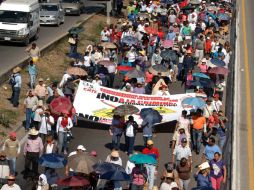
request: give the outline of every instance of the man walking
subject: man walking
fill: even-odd
[[[191,150],[189,146],[187,146],[187,140],[186,138],[182,138],[181,143],[180,145],[176,146],[176,148],[174,149],[172,161],[174,163],[176,163],[176,165],[179,165],[182,158],[186,158],[189,162],[190,163],[192,163],[192,155]]]
[[[20,75],[21,68],[19,67],[17,67],[13,69],[13,73],[10,78],[9,83],[12,87],[12,95],[10,99],[10,100],[14,107],[18,107],[19,103],[19,99],[21,88],[22,81],[21,74]]]
[[[38,176],[38,161],[40,156],[43,152],[43,144],[41,139],[38,135],[39,133],[35,128],[31,128],[29,132],[29,136],[27,141],[24,146],[25,165],[24,178],[30,177],[34,178],[34,177]],[[30,165],[32,165],[32,170],[30,169]]]
[[[8,162],[8,163],[10,170],[10,174],[14,176],[16,175],[16,160],[18,157],[20,153],[20,144],[18,139],[17,141],[17,137],[15,132],[11,132],[9,135],[9,138],[5,141],[3,146],[3,150],[6,154]]]

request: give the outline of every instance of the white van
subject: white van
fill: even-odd
[[[0,6],[0,41],[20,42],[26,45],[28,45],[31,39],[37,39],[40,25],[39,10],[40,6],[39,5],[38,0],[5,0]]]

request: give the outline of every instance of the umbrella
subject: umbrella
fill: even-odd
[[[86,179],[82,177],[78,176],[70,176],[72,177],[68,177],[58,180],[57,183],[59,186],[76,187],[80,187],[89,186],[90,184],[90,182]]]
[[[121,66],[117,66],[117,70],[120,71],[128,71],[133,70],[133,67],[129,66],[119,65]]]
[[[114,114],[122,116],[128,115],[135,114],[139,112],[139,109],[136,107],[132,105],[121,105],[119,106],[114,109]]]
[[[202,81],[192,81],[191,84],[193,86],[199,86],[207,88],[211,88],[212,84],[211,83],[207,81],[204,81],[200,80]]]
[[[74,170],[76,172],[88,174],[92,172],[93,170],[92,166],[96,164],[97,162],[97,160],[93,157],[91,156],[87,153],[79,153],[69,157],[68,160],[68,166]]]
[[[163,117],[162,117],[158,111],[151,108],[145,108],[141,109],[140,114],[140,116],[143,120],[147,120],[149,117],[149,122],[152,122],[152,124],[159,123],[161,122]]]
[[[173,47],[174,43],[172,40],[166,40],[162,42],[162,46],[165,48],[169,48]]]
[[[189,4],[198,5],[200,4],[200,0],[190,0],[189,3]]]
[[[232,18],[226,13],[220,13],[216,15],[218,16],[217,17],[219,20],[226,21],[230,20]]]
[[[112,49],[116,49],[117,47],[114,43],[108,42],[103,42],[99,45],[105,48]]]
[[[83,58],[83,56],[81,54],[77,53],[72,53],[68,55],[70,58],[82,60]]]
[[[169,76],[170,74],[169,70],[165,66],[158,64],[156,65],[155,65],[149,68],[149,72],[150,72],[155,75],[159,75],[157,74],[160,73],[162,77],[163,76]]]
[[[130,180],[130,176],[124,171],[117,169],[114,171],[109,171],[101,175],[100,174],[100,179],[104,179],[114,181],[128,181]]]
[[[65,97],[57,97],[59,98],[54,98],[50,104],[49,106],[52,112],[52,113],[60,115],[58,114],[60,114],[65,110],[70,111],[72,107],[72,104],[69,98]]]
[[[65,167],[66,163],[67,165],[67,160],[62,156],[57,154],[51,153],[53,154],[43,154],[39,159],[39,164],[44,167],[52,168],[56,169],[57,168],[61,168]]]
[[[192,74],[192,76],[200,78],[210,79],[211,78],[207,75],[203,73],[197,72],[196,72]]]
[[[130,46],[134,45],[138,43],[138,39],[134,37],[130,36],[125,36],[127,37],[122,38],[122,43],[124,43]]]
[[[217,66],[222,67],[226,65],[224,61],[216,58],[215,59],[211,59],[211,63]]]
[[[108,60],[101,60],[97,62],[99,63],[97,64],[107,66],[111,65],[115,65],[114,64],[112,61]]]
[[[149,18],[149,14],[145,13],[138,13],[139,14],[136,16],[144,18]]]
[[[102,174],[106,173],[110,171],[114,171],[118,169],[119,170],[124,172],[125,170],[124,168],[119,165],[113,163],[103,162],[104,163],[99,163],[94,165],[93,167],[94,171],[102,175]]]
[[[145,154],[135,154],[130,157],[130,161],[134,163],[135,164],[151,164],[156,165],[157,163],[157,161],[153,156]]]
[[[164,50],[166,51],[162,51],[160,55],[164,60],[169,60],[173,61],[177,60],[177,55],[175,51],[171,50]]]
[[[84,28],[79,26],[80,27],[72,27],[72,28],[68,30],[69,34],[76,34],[76,35],[84,31]]]
[[[125,75],[126,77],[131,78],[144,78],[145,76],[143,72],[139,70],[135,69],[128,71]]]
[[[67,68],[67,74],[72,75],[80,76],[84,76],[88,75],[86,71],[84,69],[77,67],[71,67]]]
[[[188,105],[200,108],[204,107],[206,104],[203,99],[194,97],[187,97],[189,98],[185,98],[182,102],[182,104]]]
[[[149,34],[157,34],[158,32],[159,31],[152,27],[145,27],[145,31]]]
[[[225,75],[227,75],[229,71],[227,68],[221,67],[215,67],[213,68],[212,68],[207,72],[211,73]]]

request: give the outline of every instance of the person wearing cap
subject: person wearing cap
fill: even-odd
[[[221,110],[222,104],[223,106],[221,99],[220,101],[220,97],[219,94],[214,94],[212,103],[216,111],[218,112]]]
[[[201,73],[207,74],[209,66],[208,68],[208,65],[206,63],[206,61],[207,63],[206,58],[204,58],[201,60],[201,64],[198,65],[199,69]]]
[[[32,118],[33,107],[37,105],[38,101],[38,100],[37,96],[34,96],[34,94],[32,90],[29,90],[26,97],[24,101],[24,111],[26,115],[25,128],[26,131],[28,131],[31,125],[32,120],[31,116]]]
[[[105,162],[116,164],[122,166],[122,160],[118,151],[114,149],[111,151],[111,152],[106,158]]]
[[[209,162],[210,167],[211,169],[210,173],[212,186],[214,189],[215,190],[220,190],[221,188],[221,182],[226,183],[227,175],[227,170],[225,162],[221,159],[221,154],[219,152],[215,152],[214,155],[214,159]]]
[[[74,155],[83,153],[87,150],[86,149],[83,145],[78,145],[75,151],[70,152],[68,156],[68,158]],[[72,176],[76,175],[76,173],[73,169],[68,166],[68,163],[65,168],[65,175],[68,176]]]
[[[198,166],[198,169],[194,176],[197,183],[197,186],[196,187],[208,188],[212,188],[210,173],[210,166],[208,162],[206,162],[202,163],[202,164]]]
[[[40,136],[42,139],[44,143],[45,143],[47,135],[50,134],[52,134],[52,129],[51,129],[55,122],[54,118],[53,117],[52,115],[51,117],[51,113],[50,109],[46,109],[42,115],[41,114],[41,119],[39,131]]]
[[[43,100],[39,100],[37,103],[37,105],[36,105],[32,108],[33,114],[34,112],[33,116],[32,121],[33,119],[32,126],[35,127],[38,131],[41,123],[42,116],[44,112],[45,108],[46,109],[43,103]]]
[[[10,168],[8,162],[7,158],[6,160],[6,155],[5,151],[2,150],[0,153],[0,185],[3,185],[8,181],[6,180],[10,174]]]
[[[33,89],[34,89],[36,81],[37,73],[38,75],[37,67],[31,59],[28,66],[28,70],[30,81],[30,88]]]
[[[142,154],[150,155],[154,157],[155,159],[159,161],[160,154],[158,149],[152,145],[154,144],[152,140],[148,140],[147,142],[147,146],[142,150]],[[149,164],[145,164],[146,170],[147,170],[148,178],[148,190],[152,190],[153,186],[154,186],[154,182],[155,178],[154,178],[156,170],[156,165]]]
[[[45,101],[47,96],[48,96],[48,91],[45,84],[44,85],[44,81],[43,78],[39,78],[38,80],[39,82],[36,86],[34,90],[35,95],[37,96],[39,100],[41,100]]]
[[[19,140],[17,138],[16,132],[10,132],[9,137],[9,138],[5,140],[3,147],[3,151],[5,152],[8,162],[10,169],[10,174],[12,175],[16,175],[16,160],[19,156],[21,147],[20,144]]]
[[[203,134],[207,134],[207,130],[206,119],[203,115],[203,111],[201,109],[197,109],[195,113],[192,117],[191,121],[192,133],[192,147],[195,152],[196,150],[196,154],[199,154],[201,149],[201,142]]]
[[[219,146],[216,144],[215,139],[214,137],[209,137],[208,142],[208,143],[205,147],[205,148],[203,152],[202,159],[203,163],[205,161],[210,161],[214,158],[214,154],[217,152],[220,152],[218,153],[222,154],[222,152]]]
[[[163,183],[162,181],[162,185],[161,183],[160,188],[159,190],[171,190],[171,189],[176,187],[177,189],[178,187],[178,186],[176,182],[175,183],[173,173],[168,173],[165,175],[165,179]]]
[[[41,174],[39,177],[39,179],[37,183],[39,183],[37,185],[37,189],[35,190],[49,190],[50,189],[47,178],[45,174]]]
[[[181,140],[181,144],[176,146],[173,152],[172,161],[174,164],[175,162],[177,166],[178,165],[180,164],[180,160],[184,157],[184,158],[188,159],[188,161],[191,165],[192,161],[192,155],[191,150],[189,146],[187,146],[187,138],[182,138]]]
[[[23,153],[25,157],[25,163],[24,178],[31,177],[38,177],[38,165],[39,157],[42,155],[43,151],[43,144],[42,139],[37,135],[39,135],[39,131],[34,128],[31,128],[29,132],[29,136],[27,140],[24,145]],[[32,164],[32,170],[30,167]]]
[[[66,110],[63,110],[62,112],[62,116],[59,117],[57,121],[56,130],[56,132],[58,136],[58,153],[61,154],[63,150],[64,154],[67,154],[67,133],[69,133],[71,128],[73,127],[73,123],[71,118],[67,115],[70,113]]]
[[[184,138],[188,139],[187,140],[187,146],[190,146],[190,142],[191,140],[189,132],[186,132],[186,129],[182,126],[181,126],[177,128],[177,131],[176,129],[173,135],[172,142],[172,150],[173,150],[177,147],[175,146],[181,145],[181,140]]]
[[[20,67],[17,67],[13,69],[13,72],[11,76],[10,75],[9,84],[11,85],[12,89],[12,94],[10,99],[9,99],[11,103],[12,103],[14,107],[18,107],[19,103],[19,99],[21,88],[22,82],[22,78],[20,73],[21,69]]]
[[[15,183],[15,176],[10,175],[9,177],[8,175],[7,182],[6,184],[2,186],[1,190],[21,190],[20,186]]]

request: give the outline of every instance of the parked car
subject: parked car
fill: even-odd
[[[81,1],[83,0],[62,0],[61,3],[63,7],[64,11],[66,15],[77,15],[79,16],[83,11],[85,7],[83,2]]]
[[[64,11],[61,4],[59,3],[41,3],[40,10],[40,24],[43,25],[55,25],[60,26],[60,24],[64,23],[65,18]]]

